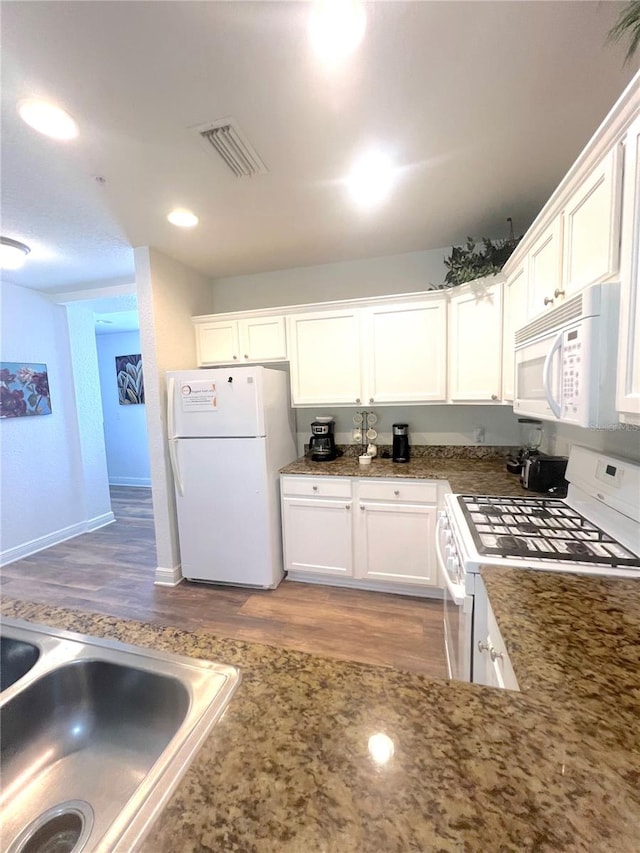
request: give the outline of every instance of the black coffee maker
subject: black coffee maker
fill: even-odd
[[[406,463],[410,461],[410,451],[408,429],[408,424],[404,423],[396,423],[392,425],[393,438],[392,451],[392,461],[399,463]]]
[[[337,455],[334,434],[334,423],[331,419],[330,421],[315,421],[311,423],[311,429],[312,433],[309,443],[309,448],[312,461],[331,461],[336,459]]]

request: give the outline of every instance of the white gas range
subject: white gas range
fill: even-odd
[[[506,566],[536,570],[600,575],[617,578],[640,578],[640,465],[575,446],[571,451],[566,476],[570,484],[565,500],[554,497],[510,497],[446,495],[446,508],[439,517],[436,537],[438,562],[445,592],[444,610],[445,640],[449,676],[456,679],[484,683],[484,670],[478,655],[487,649],[485,642],[489,607],[479,571],[482,565]]]

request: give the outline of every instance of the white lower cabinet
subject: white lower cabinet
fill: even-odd
[[[485,585],[478,575],[475,581],[473,647],[473,682],[498,688],[519,691],[519,684],[487,594]]]
[[[313,579],[319,581],[326,577],[351,579],[353,585],[404,585],[439,588],[435,559],[435,526],[439,492],[438,483],[414,480],[368,479],[301,476],[281,477],[283,538],[285,568],[296,580]]]

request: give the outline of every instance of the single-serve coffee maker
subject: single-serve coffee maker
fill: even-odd
[[[309,442],[309,448],[312,461],[330,461],[336,459],[337,455],[334,434],[334,421],[331,419],[317,420],[311,423],[311,436]]]
[[[392,461],[398,463],[405,463],[410,461],[410,452],[408,428],[408,424],[404,423],[396,423],[392,425],[393,444],[392,445]]]

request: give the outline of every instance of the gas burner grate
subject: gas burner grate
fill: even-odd
[[[480,555],[529,559],[582,562],[618,567],[640,567],[640,559],[609,535],[575,511],[562,500],[551,498],[518,498],[459,495],[458,501],[468,525],[477,550]]]

